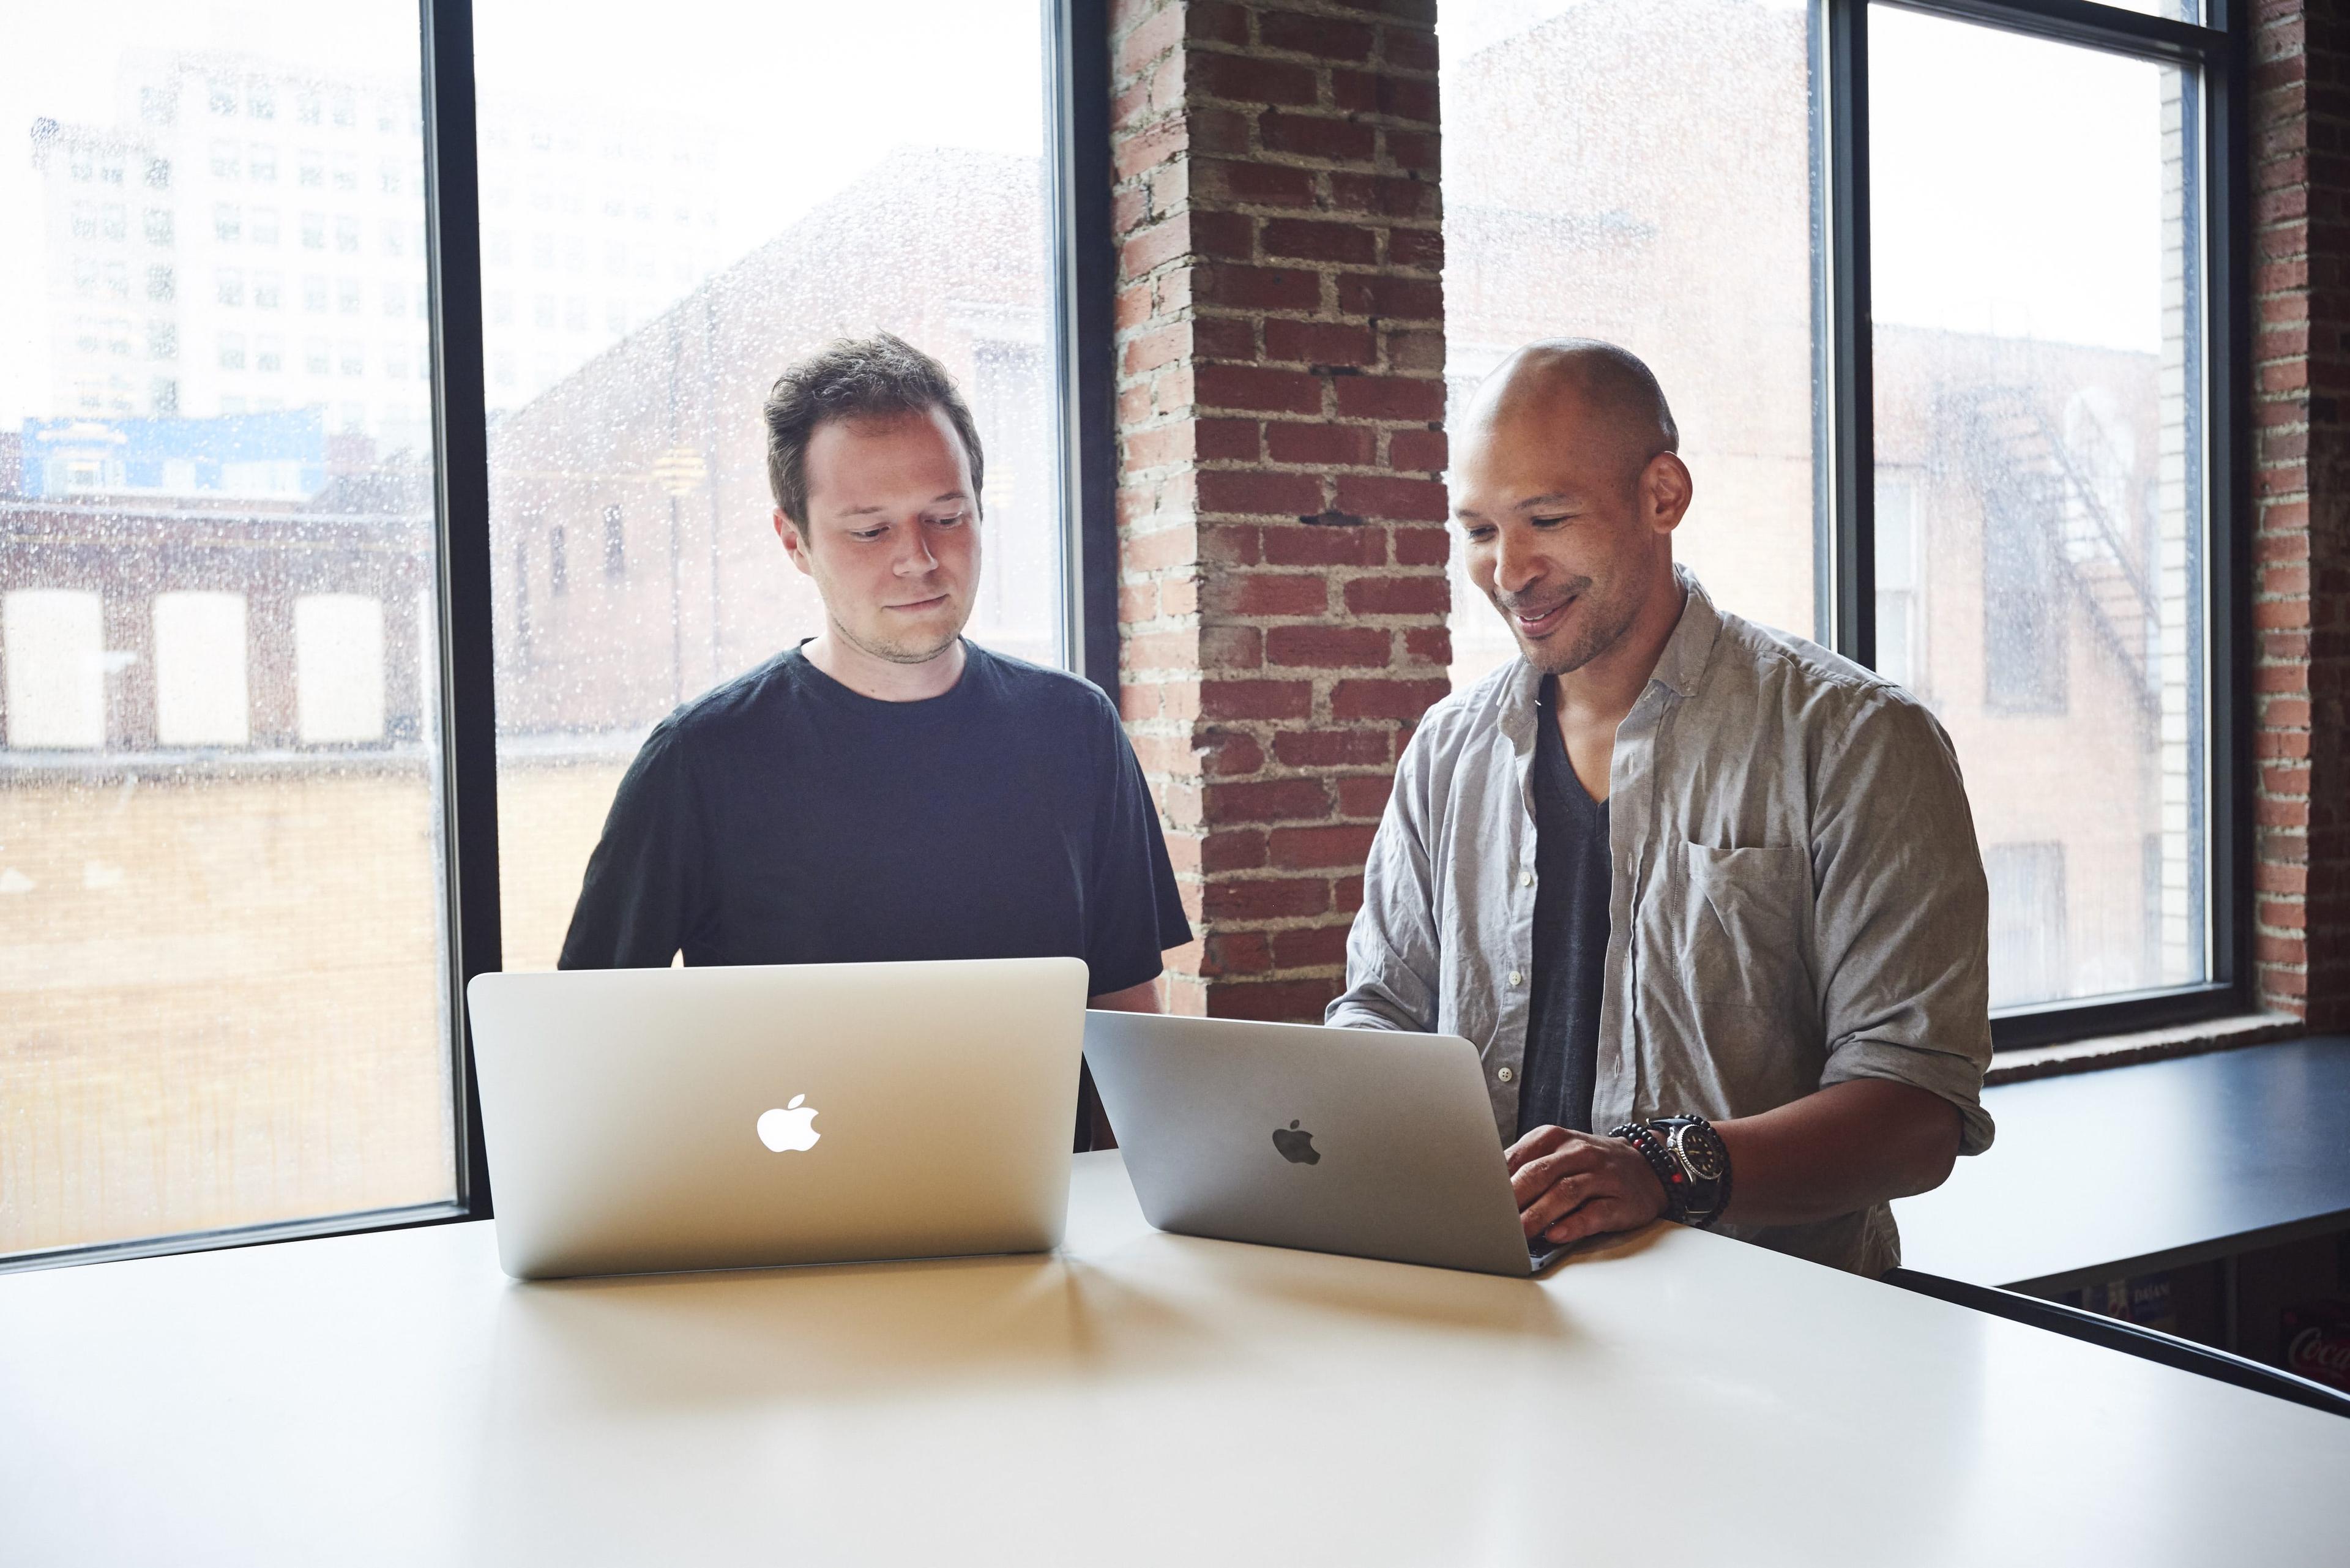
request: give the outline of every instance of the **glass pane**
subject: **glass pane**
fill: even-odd
[[[2175,69],[1878,6],[1870,16],[1880,664],[1927,701],[1953,736],[1966,774],[1992,893],[1991,984],[1995,1006],[2088,997],[2198,981],[2206,976],[2205,906],[2202,317],[2195,240],[2200,223],[2193,80]]]
[[[1814,632],[1814,358],[1807,8],[1793,0],[1675,0],[1662,5],[1580,4],[1566,0],[1449,0],[1440,8],[1448,376],[1455,406],[1509,350],[1537,337],[1575,336],[1611,339],[1643,358],[1658,375],[1676,415],[1696,493],[1675,548],[1725,607],[1806,636]],[[1509,630],[1467,576],[1455,548],[1452,624],[1455,686],[1469,685],[1516,653]]]
[[[635,6],[523,0],[476,11],[500,730],[500,836],[505,964],[523,970],[554,963],[614,785],[649,728],[676,706],[822,629],[815,592],[788,565],[772,524],[760,406],[785,366],[837,337],[889,329],[942,359],[972,405],[986,457],[983,587],[967,636],[1020,658],[1060,663],[1056,412],[1042,155],[1045,112],[1041,12],[1033,0],[888,0],[865,5],[743,7],[728,0],[679,0],[649,29]]]
[[[23,219],[0,231],[0,1254],[411,1205],[455,1196],[441,873],[432,486],[416,11],[411,0],[250,0],[231,13],[164,0],[95,0],[91,5],[18,8],[0,65],[0,123],[31,129],[29,155],[0,160],[0,206]]]

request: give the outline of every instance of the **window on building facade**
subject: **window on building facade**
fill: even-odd
[[[0,489],[0,929],[14,950],[43,957],[0,966],[0,1260],[149,1242],[178,1233],[439,1211],[457,1197],[438,720],[427,721],[421,667],[438,669],[437,555],[430,437],[395,454],[369,431],[329,441],[329,411],[283,373],[280,340],[234,329],[247,310],[276,307],[278,277],[244,265],[274,226],[236,195],[269,182],[276,153],[229,133],[266,124],[283,93],[356,82],[415,98],[421,67],[413,4],[358,0],[324,10],[294,0],[252,0],[237,11],[91,1],[75,12],[76,48],[42,51],[39,70],[0,74],[0,122],[90,117],[60,138],[110,149],[97,161],[141,179],[140,213],[102,205],[88,234],[76,229],[72,160],[36,151],[0,240],[0,267],[48,284],[22,305],[49,353],[0,381],[0,430],[23,444],[22,470]],[[68,282],[88,265],[99,300],[129,295],[135,273],[109,255],[130,242],[189,247],[203,270],[187,291],[149,247],[140,304],[93,317],[95,363],[82,356]],[[421,196],[377,201],[405,223],[424,216]],[[188,345],[185,376],[128,374],[141,362],[167,371]],[[184,93],[201,113],[165,112]]]
[[[556,79],[542,61],[544,29],[564,26],[561,7],[533,1],[474,14],[482,88],[480,182],[529,213],[518,256],[485,234],[493,528],[496,547],[501,898],[508,968],[552,964],[614,786],[648,728],[677,707],[822,629],[813,587],[788,565],[771,522],[759,406],[785,366],[847,330],[891,329],[941,358],[972,402],[986,453],[985,567],[970,637],[993,649],[1060,663],[1060,446],[1043,160],[1045,45],[1033,0],[894,1],[828,13],[686,0],[660,31],[575,51]],[[761,86],[754,59],[798,57],[814,47],[834,63],[784,101]],[[577,278],[632,273],[648,281],[635,310],[596,310]],[[602,519],[602,571],[577,572],[556,518]],[[610,189],[606,143],[643,146],[645,174]],[[864,115],[858,81],[884,69],[894,84],[890,116]],[[775,159],[756,151],[804,136],[823,140],[824,159]],[[737,40],[716,82],[702,38],[716,29]],[[689,231],[691,243],[643,244],[648,234]]]

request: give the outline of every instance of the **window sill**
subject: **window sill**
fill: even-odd
[[[2224,1016],[2162,1028],[1998,1052],[1984,1080],[1991,1085],[2234,1049],[2297,1036],[2305,1032],[2303,1020],[2288,1014],[2266,1012]]]

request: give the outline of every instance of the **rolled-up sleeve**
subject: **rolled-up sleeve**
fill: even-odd
[[[1903,692],[1877,687],[1859,702],[1850,723],[1822,736],[1813,838],[1817,975],[1827,1054],[1821,1085],[1864,1078],[1893,1080],[1924,1088],[1955,1106],[1962,1119],[1960,1153],[1976,1154],[1990,1147],[1995,1130],[1980,1096],[1991,1050],[1988,1009],[1988,892],[1981,859],[1958,763],[1948,737],[1929,713]]]
[[[1430,728],[1423,727],[1408,745],[1366,866],[1362,903],[1350,930],[1347,946],[1347,988],[1326,1011],[1326,1023],[1335,1026],[1428,1032],[1436,1028],[1441,955],[1428,830],[1431,804]]]

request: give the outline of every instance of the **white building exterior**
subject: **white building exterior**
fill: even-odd
[[[414,82],[321,75],[258,56],[132,51],[124,58],[113,125],[34,124],[32,154],[42,181],[50,331],[48,414],[205,416],[320,406],[331,431],[369,434],[386,451],[425,446],[432,419],[421,113]],[[548,109],[490,97],[482,104],[480,156],[487,395],[493,411],[518,407],[714,271],[721,229],[714,164],[706,140],[681,123],[657,132],[611,117]]]

